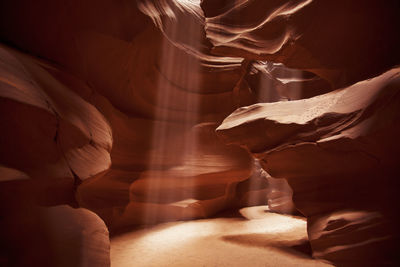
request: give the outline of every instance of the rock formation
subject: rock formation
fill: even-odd
[[[0,155],[1,161],[5,168],[17,170],[24,173],[26,180],[11,176],[6,183],[11,184],[14,180],[18,183],[29,182],[30,178],[36,181],[32,189],[36,187],[43,193],[50,187],[57,193],[45,192],[55,198],[59,198],[58,193],[68,194],[65,190],[71,190],[77,176],[83,180],[109,168],[111,163],[110,152],[112,145],[112,134],[108,123],[102,114],[91,104],[84,100],[72,90],[68,90],[65,84],[55,79],[53,73],[57,74],[57,70],[42,62],[14,50],[0,46],[0,56],[1,88],[0,93],[1,109],[0,118],[3,129]]]
[[[28,135],[30,126],[25,120],[36,124],[38,128],[54,126],[32,140],[32,136],[13,137],[19,128],[9,127],[9,137],[4,139],[4,167],[26,172],[31,177],[33,171],[17,164],[33,164],[36,159],[41,168],[37,172],[42,180],[56,181],[53,177],[66,179],[57,192],[63,190],[70,195],[77,186],[77,199],[80,204],[97,212],[111,226],[115,220],[121,220],[129,224],[136,220],[122,220],[128,212],[124,210],[138,192],[135,188],[142,188],[143,179],[154,181],[151,174],[164,175],[166,181],[171,174],[188,177],[182,170],[178,173],[169,169],[202,168],[200,160],[206,157],[212,169],[207,174],[210,185],[232,166],[237,170],[231,178],[226,177],[221,186],[230,186],[232,192],[224,192],[217,197],[229,197],[217,208],[207,204],[209,211],[201,213],[209,215],[236,204],[235,184],[250,177],[253,168],[247,156],[243,163],[235,164],[244,158],[243,151],[227,155],[231,149],[219,144],[213,131],[219,122],[238,106],[255,103],[255,97],[245,79],[243,58],[214,56],[210,53],[211,45],[205,37],[203,13],[198,3],[187,1],[125,1],[117,4],[107,0],[101,4],[88,1],[82,4],[78,1],[68,3],[41,1],[32,4],[27,1],[20,0],[1,4],[1,15],[0,34],[7,43],[42,59],[29,57],[8,48],[4,49],[18,58],[29,72],[36,74],[28,79],[39,86],[32,88],[21,85],[21,91],[28,96],[16,95],[17,101],[28,104],[18,108],[30,108],[36,96],[43,103],[41,107],[54,114],[53,122],[40,117],[36,119],[26,115],[30,111],[25,111],[19,120],[21,131]],[[62,167],[46,170],[41,158],[33,159],[37,151],[56,163],[57,156],[64,162]],[[53,94],[57,105],[48,107],[44,93],[58,88],[60,96]],[[63,116],[79,130],[73,133],[64,125],[58,130],[57,119]],[[209,123],[206,138],[196,136],[201,123]],[[19,150],[10,152],[16,145],[7,141],[11,139],[34,156],[24,159],[31,154]],[[87,122],[86,116],[91,116],[95,111],[99,121]],[[75,103],[59,101],[69,95],[77,99]],[[25,73],[16,69],[12,75],[23,78]],[[176,202],[196,197],[197,193],[191,196],[183,195]],[[188,35],[182,24],[188,25],[194,35]],[[9,57],[4,59],[4,67],[13,63]],[[41,191],[53,191],[55,186],[46,186]],[[199,147],[210,147],[210,151],[195,151]],[[165,189],[162,185],[155,194],[162,194]],[[5,93],[3,97],[7,100],[13,96]],[[5,115],[9,123],[16,121]],[[128,217],[136,217],[134,209]],[[81,111],[85,116],[75,118]],[[7,80],[9,73],[2,73]],[[94,153],[88,157],[84,152]],[[197,173],[188,175],[197,178]],[[11,110],[8,106],[3,105],[4,109]],[[35,142],[40,148],[32,147]],[[50,80],[55,86],[50,88]],[[203,196],[198,200],[208,200]],[[236,160],[234,155],[241,155]],[[136,204],[141,205],[143,199]]]
[[[395,226],[398,222],[397,210],[394,204],[398,162],[396,158],[396,138],[398,127],[398,69],[393,67],[400,62],[398,30],[399,20],[398,14],[399,3],[395,1],[382,2],[340,1],[329,3],[322,1],[280,1],[270,2],[254,0],[242,1],[238,4],[206,0],[201,2],[206,16],[206,33],[213,45],[212,52],[226,56],[241,56],[249,60],[266,60],[282,63],[288,67],[311,72],[330,83],[332,89],[347,87],[324,95],[304,100],[255,105],[239,109],[229,116],[217,130],[226,143],[235,143],[247,148],[260,161],[262,166],[274,177],[287,179],[293,190],[294,205],[308,218],[308,232],[314,256],[331,261],[338,265],[359,266],[390,264],[397,262],[395,253],[399,236]]]
[[[83,208],[75,209],[65,205],[55,206],[48,208],[39,208],[32,205],[21,209],[15,210],[5,218],[2,218],[2,227],[0,230],[2,246],[2,250],[0,253],[0,261],[3,266],[60,266],[66,267],[75,266],[79,267],[92,266],[110,266],[110,243],[108,230],[105,224],[96,214]]]
[[[397,48],[400,41],[397,34],[399,22],[398,12],[399,8],[399,2],[394,0],[386,1],[373,0],[368,2],[359,0],[351,1],[344,0],[329,2],[318,0],[282,0],[271,2],[260,0],[227,1],[221,0],[203,0],[201,4],[206,17],[206,33],[213,46],[212,52],[227,56],[241,56],[247,59],[270,61],[282,63],[286,66],[291,68],[310,71],[325,79],[337,88],[345,86],[377,75],[399,62],[400,56]]]
[[[217,130],[220,135],[228,143],[234,143],[246,147],[259,160],[261,164],[273,177],[285,178],[293,189],[293,198],[296,208],[308,218],[308,233],[315,257],[327,259],[342,265],[355,266],[378,265],[391,263],[395,259],[400,232],[395,228],[399,221],[395,202],[399,171],[397,152],[399,148],[396,141],[400,129],[399,112],[400,68],[395,68],[377,77],[324,95],[303,100],[263,104],[257,104],[239,109],[228,117]]]
[[[30,206],[67,204],[86,208],[98,214],[112,230],[126,225],[208,217],[229,208],[269,203],[270,209],[282,213],[292,213],[294,208],[291,198],[293,193],[295,208],[308,218],[308,233],[314,256],[341,264],[392,264],[392,250],[397,239],[395,200],[397,169],[398,102],[399,72],[395,65],[400,63],[398,28],[400,6],[397,0],[382,1],[262,0],[159,0],[85,1],[14,0],[0,2],[0,121],[3,130],[0,140],[0,210],[3,215],[28,210]],[[77,212],[62,208],[66,215]]]

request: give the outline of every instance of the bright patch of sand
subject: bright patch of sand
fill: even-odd
[[[136,266],[134,267],[187,266],[261,266],[265,267],[272,266],[332,266],[326,263],[313,259],[308,255],[304,253],[304,243],[307,239],[306,230],[306,221],[302,218],[266,212],[267,207],[260,206],[240,210],[243,217],[227,218],[219,218],[191,221],[166,223],[143,229],[125,233],[111,238],[111,262],[113,267]]]

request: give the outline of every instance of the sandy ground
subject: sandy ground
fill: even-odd
[[[267,207],[260,206],[240,210],[241,216],[181,222],[166,223],[117,235],[111,238],[111,259],[112,267],[124,267],[129,266],[142,267],[155,266],[159,267],[168,266],[260,266],[266,267],[271,266],[333,266],[311,258],[307,253],[308,248],[305,242],[307,238],[306,231],[306,223],[303,218],[272,213],[266,211]]]

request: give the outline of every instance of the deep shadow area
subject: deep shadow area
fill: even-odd
[[[279,234],[249,234],[245,235],[235,235],[223,236],[222,240],[245,246],[252,246],[259,247],[267,249],[277,249],[287,254],[302,258],[310,258],[312,255],[311,247],[309,241],[306,239],[297,240],[285,239],[286,237]]]

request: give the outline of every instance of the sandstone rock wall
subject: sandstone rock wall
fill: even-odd
[[[234,143],[246,148],[260,161],[263,167],[274,177],[286,179],[292,188],[294,204],[307,218],[309,237],[315,257],[329,260],[340,266],[366,266],[397,265],[398,259],[395,252],[398,248],[399,233],[396,227],[398,223],[398,212],[395,203],[398,173],[397,147],[399,70],[395,65],[400,63],[398,47],[399,3],[395,1],[337,1],[328,3],[324,1],[277,1],[271,2],[254,0],[234,2],[203,0],[202,4],[206,17],[206,33],[212,44],[214,53],[226,56],[241,56],[249,60],[268,60],[282,63],[291,68],[309,71],[329,82],[332,88],[342,88],[333,92],[303,100],[262,104],[239,108],[227,118],[217,130],[226,143]]]
[[[234,143],[247,148],[260,162],[263,167],[274,177],[285,178],[293,189],[293,200],[297,209],[307,217],[309,238],[313,249],[313,256],[333,261],[341,266],[362,266],[392,264],[398,260],[396,253],[398,247],[399,233],[397,227],[399,219],[396,201],[399,171],[397,138],[399,134],[399,105],[400,75],[399,68],[395,68],[377,77],[327,94],[304,100],[265,104],[257,104],[237,110],[227,118],[217,130],[221,137],[228,143]]]
[[[0,153],[1,211],[6,213],[32,202],[45,204],[74,203],[73,193],[80,205],[98,213],[111,228],[130,224],[205,217],[235,205],[246,205],[251,191],[277,198],[277,210],[283,211],[290,206],[290,197],[266,190],[276,181],[269,177],[266,183],[254,170],[254,164],[246,149],[262,162],[262,167],[274,177],[287,179],[293,190],[294,205],[308,218],[308,230],[314,256],[349,266],[392,263],[398,234],[394,228],[398,220],[394,204],[396,197],[398,116],[398,69],[394,66],[400,62],[398,28],[399,1],[319,1],[315,0],[283,1],[243,0],[237,1],[208,0],[198,1],[158,0],[118,1],[17,0],[0,2],[0,50],[0,123],[3,130]],[[215,136],[214,129],[235,110],[217,130],[227,143],[241,144],[245,149],[224,144]]]
[[[266,60],[283,63],[288,67],[304,70],[308,70],[327,80],[336,88],[342,87],[377,75],[399,62],[400,57],[398,49],[399,43],[398,31],[399,19],[398,15],[399,1],[363,1],[359,0],[351,1],[344,0],[327,2],[320,0],[269,1],[257,0],[229,1],[217,0],[203,0],[202,5],[206,18],[206,32],[208,37],[213,45],[213,52],[226,56],[241,56],[250,59]]]
[[[65,176],[68,186],[60,185],[63,190],[72,194],[77,187],[77,199],[80,204],[97,212],[110,226],[116,221],[123,221],[126,225],[140,220],[141,208],[125,211],[128,204],[140,206],[148,200],[134,198],[134,192],[146,195],[146,189],[138,185],[145,179],[150,181],[154,173],[163,180],[192,177],[184,180],[200,180],[213,190],[213,186],[223,188],[209,199],[198,192],[197,182],[189,182],[190,194],[175,195],[174,203],[192,198],[198,201],[217,199],[219,204],[207,204],[207,209],[195,217],[204,217],[231,206],[236,202],[236,184],[250,177],[252,170],[249,156],[243,151],[229,154],[232,149],[218,142],[213,131],[221,120],[239,106],[255,103],[255,95],[243,78],[246,74],[243,58],[214,56],[210,52],[211,44],[205,37],[203,12],[198,2],[162,1],[124,1],[116,3],[109,1],[38,1],[34,2],[19,0],[1,4],[0,36],[5,42],[37,57],[28,57],[19,52],[11,51],[36,75],[31,78],[32,82],[44,86],[39,88],[21,84],[19,97],[28,104],[24,108],[31,109],[32,101],[39,101],[40,107],[47,112],[49,118],[27,111],[18,115],[3,115],[10,125],[19,120],[19,127],[9,127],[9,135],[3,143],[5,148],[2,163],[6,167],[30,173],[30,169],[20,164],[35,164],[41,167],[35,173],[43,179]],[[47,156],[52,163],[59,157],[61,166],[44,171],[43,162]],[[171,169],[190,169],[210,168],[206,176],[184,171],[171,171]],[[161,196],[167,188],[162,183],[149,191]],[[46,95],[50,93],[57,103],[57,107],[48,106]],[[33,137],[30,123],[35,123],[37,127],[45,129]],[[3,73],[4,80],[13,75],[18,79],[26,74],[22,71],[11,74]],[[59,130],[57,124],[63,115],[72,122],[62,124]],[[198,135],[202,123],[209,123],[204,134]],[[14,61],[5,57],[3,65],[8,67]],[[1,105],[5,111],[12,110],[9,106]],[[44,190],[51,191],[55,189],[46,185]],[[94,116],[93,121],[86,121],[89,116]],[[231,167],[235,168],[231,173],[227,170]],[[77,151],[69,149],[76,146]],[[132,219],[121,219],[126,216]]]

